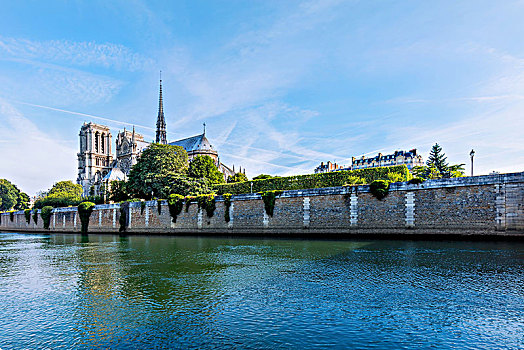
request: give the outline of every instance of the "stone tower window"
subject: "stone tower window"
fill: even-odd
[[[106,134],[102,133],[101,138],[101,153],[105,153],[105,135]]]
[[[95,152],[99,153],[99,134],[100,136],[99,132],[96,132],[95,135]]]

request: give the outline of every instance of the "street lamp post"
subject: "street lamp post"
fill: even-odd
[[[472,149],[470,153],[471,161],[471,176],[473,177],[474,172],[473,169],[473,163],[475,151]]]

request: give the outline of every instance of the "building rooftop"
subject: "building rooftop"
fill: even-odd
[[[203,150],[216,152],[212,145],[210,143],[208,139],[206,138],[205,133],[191,137],[175,141],[169,143],[169,145],[180,146],[184,148],[188,152],[200,150]]]

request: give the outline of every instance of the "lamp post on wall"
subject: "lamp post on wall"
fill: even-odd
[[[471,176],[473,177],[474,172],[473,169],[473,163],[475,151],[472,149],[470,153],[471,161]]]

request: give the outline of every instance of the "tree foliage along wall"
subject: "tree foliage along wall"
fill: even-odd
[[[5,211],[13,209],[18,210],[25,209],[29,207],[29,196],[25,193],[20,191],[17,186],[12,183],[6,179],[0,179],[0,211]]]
[[[284,177],[276,177],[268,179],[249,181],[238,183],[215,185],[215,189],[218,194],[229,193],[236,194],[247,193],[251,193],[251,184],[253,184],[253,192],[260,192],[274,190],[293,190],[317,188],[328,187],[342,186],[355,177],[361,178],[366,183],[370,183],[376,180],[388,180],[388,174],[398,174],[403,181],[408,181],[412,177],[408,169],[404,164],[398,166],[386,167],[362,169],[350,171],[340,171],[325,173]]]
[[[78,205],[82,200],[81,196],[82,194],[82,186],[78,184],[74,184],[72,181],[68,180],[66,181],[61,181],[54,184],[52,188],[48,191],[46,196],[41,198],[37,199],[34,204],[34,208],[42,209],[44,206],[59,207],[65,207],[74,205]]]
[[[198,156],[192,159],[191,163],[189,165],[188,176],[198,179],[206,179],[211,184],[216,184],[225,183],[223,174],[219,171],[213,160],[210,156],[205,155],[203,156]]]
[[[166,198],[174,180],[187,172],[188,162],[187,152],[182,147],[169,145],[156,144],[152,144],[142,152],[137,162],[132,168],[129,174],[129,179],[126,185],[128,191],[132,196],[149,200],[153,197],[162,198]]]

